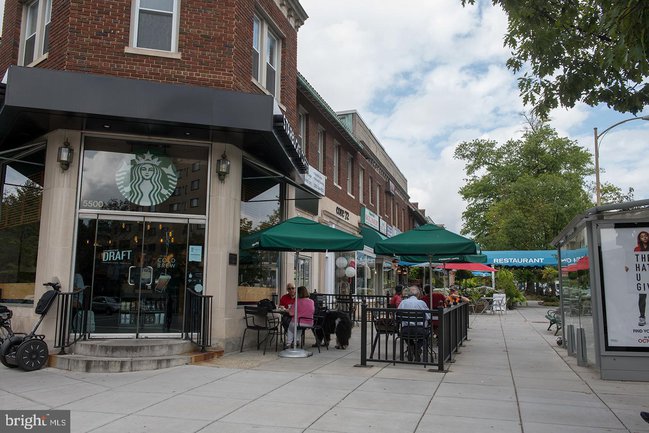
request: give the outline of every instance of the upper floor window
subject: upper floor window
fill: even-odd
[[[35,0],[25,5],[23,14],[24,20],[23,36],[21,42],[21,65],[29,65],[43,57],[49,50],[49,31],[51,20],[51,14],[52,0]]]
[[[363,192],[364,184],[364,170],[361,166],[359,168],[358,190],[359,201],[362,205],[364,202],[364,190]]]
[[[321,126],[318,130],[318,145],[317,149],[318,155],[317,162],[318,166],[318,170],[322,173],[324,173],[325,146],[325,130]]]
[[[301,106],[298,112],[298,118],[299,138],[300,144],[304,152],[306,153],[306,149],[308,148],[307,143],[307,122],[308,118],[307,113]]]
[[[267,22],[255,15],[253,19],[252,75],[254,79],[268,91],[272,95],[277,97],[277,91],[279,87],[279,75],[278,71],[280,55],[280,43],[279,39],[271,29]]]
[[[371,176],[368,179],[368,186],[369,204],[372,205],[373,203],[373,180]]]
[[[339,180],[340,152],[340,145],[336,143],[334,145],[333,172],[333,181],[335,185],[339,185]]]
[[[377,215],[380,215],[380,192],[381,190],[380,185],[377,184],[376,187],[376,211]]]
[[[178,51],[179,2],[179,0],[135,0],[135,14],[133,38],[133,45],[137,48],[150,49],[162,51],[174,52]]]
[[[347,192],[348,194],[353,195],[353,156],[349,154],[347,161],[347,180],[346,178]]]

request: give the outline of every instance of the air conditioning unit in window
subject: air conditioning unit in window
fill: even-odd
[[[393,183],[390,179],[386,185],[386,187],[385,191],[390,194],[393,195],[395,194],[395,190],[396,188],[394,183]]]

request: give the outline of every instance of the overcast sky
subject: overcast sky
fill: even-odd
[[[502,46],[507,24],[506,15],[490,1],[462,8],[460,0],[415,1],[361,0],[299,0],[310,17],[298,32],[298,69],[335,111],[356,109],[407,178],[411,201],[416,202],[435,221],[458,233],[462,226],[461,215],[465,206],[458,193],[466,175],[463,162],[453,159],[454,149],[460,142],[480,138],[494,139],[501,143],[511,138],[520,138],[525,123],[520,114],[525,110],[519,97],[516,78],[504,65],[510,52]],[[649,198],[649,177],[643,155],[649,155],[649,123],[638,120],[618,127],[605,135],[600,148],[600,161],[604,170],[601,180],[611,182],[625,189],[634,187],[636,199]],[[561,135],[577,141],[589,151],[593,151],[593,127],[598,127],[600,132],[616,122],[634,116],[615,112],[605,107],[592,108],[581,105],[570,110],[558,109],[553,112],[551,124]]]

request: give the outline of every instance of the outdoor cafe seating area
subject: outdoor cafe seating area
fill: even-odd
[[[386,296],[348,296],[341,302],[331,295],[313,294],[317,307],[314,316],[313,324],[299,326],[299,348],[319,351],[333,349],[327,346],[324,340],[324,323],[328,313],[351,315],[352,311],[358,320],[354,322],[352,333],[357,334],[355,340],[360,336],[361,347],[359,364],[363,365],[369,362],[383,362],[429,366],[436,366],[440,369],[444,369],[444,364],[452,360],[453,355],[468,337],[470,305],[465,302],[445,308],[426,310],[411,310],[388,308]],[[263,350],[264,355],[269,351],[279,352],[283,347],[286,340],[286,335],[281,325],[280,310],[267,311],[254,306],[245,306],[246,327],[243,332],[240,351],[244,350],[246,339],[254,338],[256,350]],[[335,335],[329,336],[335,341]]]

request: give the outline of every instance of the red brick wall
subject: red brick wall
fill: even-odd
[[[361,207],[365,207],[380,215],[389,225],[397,226],[402,232],[412,228],[412,221],[407,210],[403,221],[400,213],[403,208],[407,209],[407,204],[399,195],[394,195],[395,205],[399,212],[399,216],[395,213],[395,221],[393,221],[385,200],[385,189],[388,181],[379,174],[363,155],[357,152],[329,122],[323,117],[311,102],[298,92],[298,105],[304,108],[307,112],[307,145],[306,152],[309,163],[312,167],[317,167],[318,133],[319,126],[325,129],[325,150],[324,173],[327,177],[325,186],[326,196],[351,212],[360,215]],[[347,193],[346,178],[346,159],[349,152],[354,156],[353,191],[353,198]],[[340,160],[341,164],[339,182],[341,186],[336,186],[333,181],[334,142],[337,141],[341,146]],[[363,167],[365,171],[364,185],[364,204],[359,203],[358,186],[358,179],[359,167]],[[380,187],[380,202],[381,210],[380,214],[376,208],[376,190],[377,182]],[[369,201],[369,192],[368,185],[370,176],[373,181],[373,205]]]
[[[294,126],[296,119],[297,33],[273,0],[261,0],[257,3],[253,0],[182,0],[178,44],[182,59],[177,59],[125,53],[124,48],[129,46],[132,0],[54,0],[53,5],[49,56],[38,67],[76,71],[171,83],[178,83],[256,93],[264,92],[251,81],[252,57],[252,18],[256,7],[261,8],[278,28],[278,33],[282,36],[281,81],[280,101],[286,108],[289,119]],[[0,49],[0,64],[3,71],[11,64],[17,64],[22,13],[22,4],[17,0],[6,0],[3,37]]]

